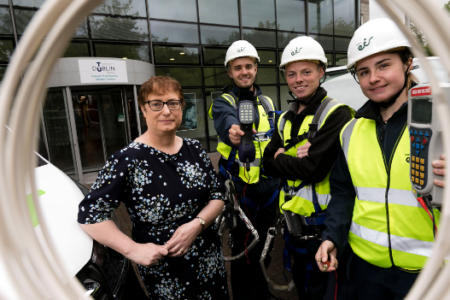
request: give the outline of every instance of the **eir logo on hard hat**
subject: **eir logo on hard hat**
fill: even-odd
[[[237,52],[240,53],[244,51],[245,51],[245,47],[241,47],[237,49]]]
[[[291,56],[293,56],[300,53],[302,49],[302,47],[294,47],[296,48],[291,51]]]
[[[364,50],[366,47],[370,45],[371,41],[373,38],[373,36],[372,36],[367,40],[368,39],[364,38],[363,42],[358,43],[357,45],[357,49],[360,51]]]

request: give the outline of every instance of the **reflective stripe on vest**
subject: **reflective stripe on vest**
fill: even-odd
[[[385,158],[378,141],[375,121],[363,118],[358,118],[347,123],[341,131],[341,145],[346,158],[349,171],[356,193],[355,203],[352,220],[352,224],[349,234],[349,244],[357,255],[368,262],[379,267],[388,268],[394,264],[401,268],[415,270],[422,268],[431,252],[434,237],[433,232],[433,225],[425,210],[419,205],[412,188],[409,175],[410,139],[406,126],[399,138],[391,156],[390,165],[386,165]],[[435,218],[437,223],[439,218],[439,210],[434,210]]]
[[[267,114],[261,102],[260,95],[257,98],[257,109],[259,117],[259,122],[257,130],[254,123],[253,127],[258,132],[254,136],[253,142],[255,147],[255,160],[250,163],[250,170],[247,171],[244,164],[239,161],[239,154],[237,150],[233,161],[239,164],[239,178],[245,182],[251,184],[259,182],[260,178],[260,172],[262,160],[262,156],[266,147],[271,139],[266,137],[266,133],[271,129]],[[219,140],[217,147],[217,150],[225,160],[228,160],[232,149],[232,147]],[[232,106],[237,109],[237,104],[236,100],[232,94],[225,93],[220,96],[227,101]],[[264,95],[266,103],[270,97],[265,96]],[[271,107],[273,107],[273,103],[271,103]]]
[[[283,189],[280,193],[279,204],[280,210],[283,214],[283,210],[288,210],[300,215],[308,217],[316,211],[313,201],[313,189],[312,185],[306,185],[300,189],[299,188],[303,181],[299,179],[297,180],[286,180],[286,183]],[[321,182],[315,183],[315,190],[320,208],[324,211],[327,207],[330,199],[329,173]],[[283,145],[287,145],[287,141],[291,139],[291,129],[292,125],[290,121],[285,118],[286,111],[280,117],[278,121],[278,133],[283,141]],[[327,104],[320,117],[318,124],[318,129],[320,129],[325,123],[329,115],[333,113],[337,108],[344,105],[333,99]],[[301,135],[309,131],[309,125],[312,121],[315,115],[306,115],[301,125],[297,135]],[[296,158],[297,152],[297,148],[303,145],[307,142],[306,138],[287,150],[283,153]],[[325,98],[320,101],[325,100]]]

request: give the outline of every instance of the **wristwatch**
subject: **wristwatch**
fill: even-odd
[[[197,219],[198,219],[200,224],[202,228],[202,232],[205,228],[206,224],[205,220],[201,217],[199,216],[194,217]]]

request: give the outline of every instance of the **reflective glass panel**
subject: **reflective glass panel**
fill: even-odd
[[[324,36],[310,35],[318,42],[319,42],[325,51],[332,51],[333,49],[333,38],[328,36]]]
[[[9,10],[8,8],[4,7],[0,7],[0,34],[10,34],[13,32],[12,29],[12,21],[10,17]]]
[[[0,0],[0,4],[4,4],[7,5],[8,4],[8,0]]]
[[[347,51],[350,40],[350,38],[341,38],[335,37],[335,49],[338,51]]]
[[[225,59],[226,49],[216,48],[208,48],[204,47],[203,50],[203,54],[204,64],[210,65],[211,64],[223,65]]]
[[[148,40],[148,29],[146,20],[126,18],[95,16],[90,16],[89,19],[90,20],[91,32],[93,38],[103,39],[126,40],[133,40],[144,41]]]
[[[308,1],[308,8],[309,18],[308,22],[309,26],[309,32],[313,33],[317,33],[332,34],[333,32],[333,21],[332,0],[325,0],[321,1]]]
[[[149,54],[149,49],[147,45],[137,45],[117,44],[99,43],[95,43],[94,48],[97,56],[102,57],[111,57],[126,58],[146,61],[150,61]]]
[[[227,27],[211,26],[200,26],[202,44],[213,45],[224,45],[228,46],[234,41],[240,39],[239,32],[238,28]]]
[[[208,86],[212,86],[223,87],[226,85],[231,84],[231,81],[227,74],[225,67],[207,67],[203,69],[204,71],[204,75],[205,85]]]
[[[88,37],[87,22],[88,21],[84,20],[83,21],[77,28],[74,34],[74,37]]]
[[[198,44],[198,36],[197,25],[164,22],[158,21],[150,21],[152,41],[157,42],[190,43]]]
[[[49,155],[51,162],[63,171],[70,174],[75,174],[74,163],[72,153],[72,149],[68,124],[68,117],[66,113],[64,98],[61,88],[53,88],[48,91],[43,110],[45,128],[49,149]]]
[[[72,57],[89,56],[89,48],[88,43],[85,43],[71,42],[65,52],[63,56],[66,57]]]
[[[158,46],[154,46],[155,64],[199,64],[199,53],[198,48],[190,47],[178,47]]]
[[[347,63],[347,55],[345,54],[336,54],[336,66],[345,66]]]
[[[13,0],[13,5],[16,5],[28,7],[41,8],[39,7],[43,4],[44,0]],[[8,2],[7,0],[6,2]]]
[[[188,86],[201,86],[202,80],[201,73],[201,69],[198,67],[185,68],[175,67],[160,67],[156,66],[155,69],[156,75],[167,75],[172,77],[178,80],[183,87]]]
[[[28,10],[16,9],[15,7],[14,12],[16,23],[16,27],[18,34],[22,34],[24,31],[29,22],[32,18],[35,12],[34,10]]]
[[[282,30],[297,31],[306,31],[305,22],[305,1],[301,0],[276,0],[277,10],[277,16],[278,28]]]
[[[276,44],[275,31],[267,31],[252,29],[244,29],[243,31],[243,35],[244,39],[248,41],[253,45],[256,47],[275,47]]]
[[[282,32],[278,32],[278,46],[279,48],[283,48],[287,45],[290,40],[298,36],[303,35],[305,34],[303,33],[298,33]]]
[[[256,83],[259,84],[276,84],[276,72],[278,72],[278,69],[276,68],[265,68],[259,67],[256,79]]]
[[[146,17],[146,10],[145,1],[139,0],[104,0],[103,3],[98,6],[94,11],[94,13],[100,13],[116,15],[133,16],[137,16]]]
[[[0,61],[4,62],[8,62],[13,52],[14,47],[13,42],[12,40],[0,40]]]
[[[272,51],[262,50],[258,50],[258,54],[260,58],[260,65],[276,65],[276,52]]]
[[[198,0],[200,22],[204,23],[208,23],[230,25],[239,26],[237,0],[229,0],[225,1],[221,0]]]
[[[0,81],[2,80],[4,75],[6,71],[7,66],[5,65],[1,66],[3,65],[0,65]]]
[[[275,29],[274,0],[241,0],[242,26],[271,29]]]
[[[165,1],[157,0],[149,0],[149,10],[151,18],[164,19],[176,20],[185,21],[190,21],[197,22],[196,4],[196,0],[185,0],[181,1],[177,0],[163,0]]]
[[[292,100],[292,98],[289,94],[289,89],[287,85],[281,85],[280,88],[280,97],[281,109],[282,111],[286,111],[288,107],[288,103],[287,102],[288,100]]]
[[[216,151],[218,140],[217,133],[214,127],[214,121],[210,118],[208,116],[208,121],[209,139],[210,143],[209,144],[209,151],[211,152]],[[206,106],[209,111],[209,109],[213,100],[220,96],[222,93],[222,88],[207,88],[206,90],[205,88],[206,96]]]
[[[355,1],[351,0],[334,0],[334,4],[335,32],[336,35],[341,35],[352,36],[355,29],[355,18],[356,20],[355,11]]]
[[[275,107],[275,110],[278,110],[279,107],[278,102],[278,98],[277,94],[278,94],[276,86],[263,86],[262,88],[261,86],[262,94],[265,95],[269,96],[272,100]]]

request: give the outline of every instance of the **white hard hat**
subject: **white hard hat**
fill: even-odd
[[[281,58],[280,68],[284,67],[288,64],[295,61],[312,60],[317,60],[321,62],[326,66],[327,64],[327,59],[324,51],[321,45],[317,41],[312,38],[308,36],[300,36],[291,40],[288,44],[283,51]]]
[[[398,48],[406,47],[410,48],[411,46],[407,39],[395,23],[390,18],[378,18],[370,20],[359,27],[355,32],[349,44],[347,54],[348,57],[347,68],[351,69],[357,62],[374,54]]]
[[[224,65],[227,66],[228,62],[229,62],[237,58],[244,57],[251,57],[255,58],[259,63],[260,60],[256,48],[246,40],[239,40],[232,43],[227,50]]]

